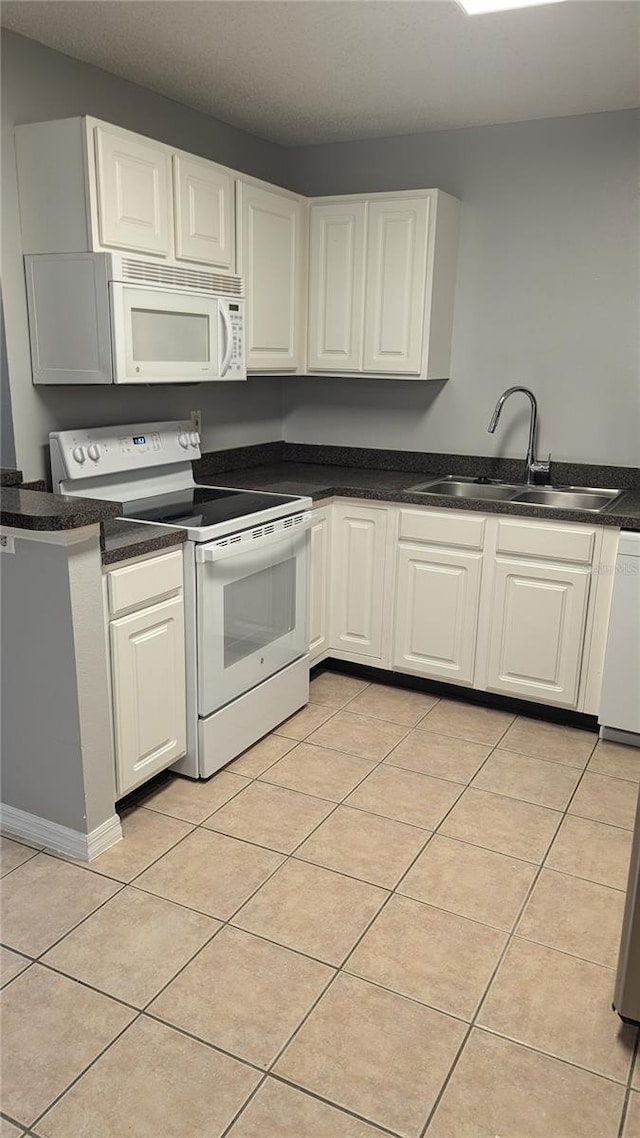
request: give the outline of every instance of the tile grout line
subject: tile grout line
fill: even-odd
[[[133,1010],[137,1010],[134,1005],[130,1005],[125,1001],[116,997],[111,996],[109,993],[106,993],[101,990],[97,988],[93,988],[93,986],[87,983],[78,980],[74,977],[70,977],[69,974],[65,973],[51,965],[45,963],[41,958],[69,935],[88,920],[92,916],[96,913],[105,905],[111,900],[117,896],[126,888],[130,887],[139,889],[143,888],[140,885],[136,886],[135,881],[148,869],[159,862],[164,856],[177,848],[188,837],[193,834],[194,830],[203,827],[203,822],[199,824],[192,824],[192,829],[185,834],[167,850],[165,851],[156,859],[147,866],[138,874],[132,878],[127,882],[118,882],[119,888],[96,909],[94,910],[79,922],[70,929],[61,937],[57,940],[51,945],[38,957],[34,958],[34,962],[42,963],[42,966],[46,967],[57,974],[62,975],[77,982],[101,995],[114,999],[128,1008],[132,1008]],[[345,798],[349,796],[368,776],[384,762],[387,756],[385,755],[379,760],[375,764],[371,771],[367,772],[359,782],[352,788],[347,793],[339,802],[335,804],[334,808],[327,817],[314,828],[306,837],[302,839],[290,854],[284,856],[283,861],[276,868],[241,904],[231,915],[230,917],[225,920],[221,922],[220,926],[212,935],[205,944],[200,947],[178,971],[152,998],[142,1010],[139,1014],[141,1014],[146,1011],[150,1004],[162,994],[166,989],[188,965],[194,961],[197,957],[204,949],[215,937],[222,929],[226,926],[236,929],[240,926],[231,925],[231,921],[235,918],[240,911],[260,890],[274,875],[288,861],[292,859],[295,853],[299,848],[315,830],[334,813],[344,802]],[[397,884],[393,890],[389,892],[389,894],[381,906],[370,920],[358,939],[344,959],[342,963],[339,967],[338,971],[342,971],[343,965],[346,964],[349,958],[355,950],[360,942],[360,941],[368,931],[371,925],[377,918],[386,906],[386,905],[397,888]],[[429,834],[424,844],[415,856],[400,880],[402,880],[414,863],[424,850],[429,843],[435,831],[425,831]],[[467,788],[467,785],[459,784],[451,784],[454,785],[461,785],[461,789],[460,794],[452,805],[447,813],[448,814],[453,807]],[[263,939],[281,947],[288,948],[288,946],[279,945],[279,942],[273,941],[269,941],[269,938],[261,937]],[[314,957],[308,957],[311,959],[315,960],[319,963],[327,965],[327,961],[321,961]],[[404,738],[408,737],[407,736],[413,728],[409,727],[405,732]],[[170,903],[180,905],[179,902],[172,901],[167,898],[163,898]],[[293,1035],[281,1049],[283,1051],[289,1043],[293,1037]],[[484,761],[485,763],[493,752],[494,747],[489,753]],[[192,911],[200,913],[200,910],[194,910],[186,906],[181,906],[185,908],[189,908],[189,911]],[[327,986],[328,987],[330,986],[338,972],[336,973]],[[212,815],[210,815],[203,821],[206,821],[218,811],[214,811]],[[211,915],[211,914],[201,914],[207,916],[208,916],[212,919],[220,920],[218,918],[211,918]],[[136,808],[145,808],[141,802]],[[297,1030],[303,1025],[300,1024],[294,1033],[294,1035],[297,1034]],[[324,870],[327,872],[340,872],[333,870]],[[324,722],[329,722],[334,716],[330,716],[328,720]],[[280,759],[276,759],[273,765],[281,760]],[[249,781],[258,781],[258,777]],[[344,710],[342,709],[336,709],[335,715],[340,710]],[[58,859],[64,861],[69,859],[63,858]],[[349,754],[349,752],[337,752],[340,753]],[[444,821],[447,815],[446,814],[441,821]],[[80,865],[79,868],[85,868],[84,866]],[[289,949],[289,951],[296,951],[298,950]],[[351,974],[345,972],[345,975],[351,975]],[[375,886],[373,887],[380,888],[384,887]],[[150,894],[154,896],[159,896],[156,894]],[[292,750],[295,748],[295,743],[293,748],[289,749]],[[107,880],[113,880],[115,879],[109,878]],[[108,1050],[108,1047],[112,1045],[110,1044],[105,1050]],[[306,956],[309,954],[300,954]],[[236,840],[244,840],[242,839],[233,839]],[[44,851],[35,851],[38,852],[46,852]],[[222,809],[222,806],[218,808],[218,809]],[[349,876],[344,874],[341,876]],[[247,932],[247,930],[243,930],[241,931]],[[241,788],[246,790],[246,787]],[[241,794],[241,791],[236,792]],[[258,848],[265,848],[263,847],[255,847]],[[250,935],[257,935],[255,934],[247,934]],[[362,880],[360,879],[354,879],[355,880]],[[508,730],[508,726],[505,730]],[[300,860],[299,858],[294,860]],[[75,864],[72,861],[71,864]],[[389,991],[393,991],[391,988]],[[438,1008],[433,1010],[439,1010]],[[137,1022],[135,1020],[131,1022]],[[254,844],[252,843],[246,843],[249,844]],[[286,752],[287,754],[291,752]],[[149,891],[143,890],[145,892]],[[334,967],[336,965],[331,965]],[[277,1061],[277,1057],[275,1061],[273,1062]],[[52,1108],[50,1106],[48,1109]],[[315,1007],[315,1004],[312,1006]],[[352,698],[356,698],[355,696]],[[70,1089],[69,1087],[66,1089]],[[498,744],[494,745],[497,746]]]
[[[94,1058],[87,1066],[82,1069],[80,1073],[73,1078],[65,1087],[37,1116],[29,1125],[30,1128],[34,1128],[41,1122],[45,1115],[53,1109],[58,1103],[88,1072],[118,1041],[141,1017],[142,1013],[138,1012],[134,1017]]]
[[[380,916],[396,892],[397,886],[403,879],[427,847],[430,841],[433,836],[433,832],[429,832],[429,836],[422,847],[415,855],[410,864],[402,875],[399,881],[394,888],[389,892],[387,897],[380,907],[367,924],[338,967],[336,971],[327,984],[322,992],[314,1002],[296,1028],[282,1046],[270,1065],[268,1074],[275,1078],[279,1078],[286,1083],[297,1088],[298,1084],[283,1078],[276,1073],[274,1069],[279,1060],[302,1029],[320,1002],[324,997],[340,975],[350,976],[353,975],[345,970],[345,966],[361,942],[367,934],[374,923]],[[453,807],[458,802],[461,795],[465,790],[467,786],[462,786],[460,794],[447,812],[447,815]],[[373,1126],[378,1124],[357,1114],[356,1114],[355,1117],[361,1118],[365,1121],[370,1122]],[[385,755],[373,769],[376,770],[385,760]],[[321,1101],[325,1101],[341,1109],[338,1105],[329,1100],[321,1099]],[[400,993],[396,993],[391,989],[384,989],[395,995],[400,995]],[[331,817],[341,803],[337,803],[335,809],[328,817]],[[247,1104],[239,1112],[238,1118],[242,1114]],[[411,1000],[411,997],[401,996],[401,998]],[[366,774],[361,782],[369,776]],[[298,1088],[304,1090],[307,1088]],[[386,1131],[392,1134],[392,1131]],[[296,851],[299,846],[295,847]],[[225,1135],[229,1132],[226,1130]],[[308,840],[305,837],[304,841]],[[355,790],[357,786],[352,789]],[[372,770],[369,774],[373,773]],[[381,987],[381,985],[375,985]]]
[[[425,1138],[459,1062],[474,1029],[485,1030],[477,1021],[490,991],[502,965],[533,892],[545,866],[546,860],[557,837],[561,826],[568,813],[569,807],[581,783],[597,744],[596,739],[577,783],[569,799],[534,877],[527,891],[486,986],[476,1006],[474,1014],[456,1055],[420,1133],[420,1138]],[[539,1053],[569,1064],[592,1074],[597,1074],[588,1068],[584,1068],[555,1056],[549,1056],[548,1052],[541,1051]],[[509,1038],[496,1031],[488,1030],[501,1038]],[[512,1040],[519,1046],[530,1046],[518,1040]],[[609,1076],[599,1075],[605,1079]]]
[[[24,865],[28,864],[31,861],[40,853],[44,852],[44,847],[40,849],[33,849],[30,857],[26,858],[17,865],[12,867],[5,873],[0,876],[0,883],[3,883]],[[6,840],[10,840],[19,844],[23,844],[21,839],[14,837],[0,830],[0,836]]]
[[[333,808],[327,816],[319,822],[317,826],[298,843],[290,853],[284,856],[283,860],[270,875],[251,893],[249,897],[245,899],[235,912],[229,917],[227,921],[222,922],[219,928],[215,930],[211,937],[195,952],[176,974],[159,992],[155,994],[145,1007],[139,1014],[144,1014],[150,1005],[173,981],[180,973],[182,971],[198,956],[200,952],[204,950],[221,930],[223,928],[227,925],[232,928],[237,928],[237,926],[230,925],[230,921],[234,919],[237,914],[255,895],[271,878],[288,860],[292,859],[299,849],[300,847],[327,819],[331,817],[334,812],[342,805],[344,805],[346,799],[367,777],[383,763],[388,756],[383,756],[383,758],[377,761],[369,772],[367,772],[359,782],[338,802],[334,804]],[[275,1063],[300,1029],[302,1025],[314,1009],[318,1002],[324,995],[330,986],[334,981],[339,972],[343,971],[344,966],[347,962],[352,953],[354,952],[363,937],[366,935],[374,921],[375,921],[382,911],[390,899],[397,890],[399,885],[411,868],[414,863],[417,859],[423,853],[430,841],[434,834],[446,819],[450,811],[455,805],[459,800],[461,796],[469,786],[471,783],[465,784],[451,784],[454,785],[460,785],[461,787],[460,794],[447,812],[434,831],[424,831],[427,836],[425,842],[417,852],[411,863],[404,872],[398,882],[392,888],[388,896],[378,911],[374,915],[371,919],[350,951],[345,958],[343,962],[328,983],[322,993],[318,996],[316,1000],[312,1006],[309,1010],[305,1018],[287,1042],[285,1043],[276,1057],[272,1062],[272,1066],[274,1062]],[[191,830],[175,843],[167,850],[163,851],[163,853],[156,859],[147,866],[136,875],[127,882],[117,882],[120,887],[116,892],[94,911],[81,921],[78,924],[84,923],[84,920],[88,920],[90,916],[93,916],[95,912],[97,912],[99,908],[102,908],[104,904],[107,904],[109,900],[113,899],[120,892],[125,888],[130,887],[136,888],[140,889],[140,886],[136,886],[135,883],[140,876],[149,868],[154,865],[170,852],[178,846],[183,841],[194,832],[194,830],[201,827],[207,829],[210,827],[204,827],[204,822],[208,821],[213,817],[214,817],[218,810],[222,809],[226,803],[224,803],[209,815],[199,823],[190,823],[192,827]],[[305,741],[304,737],[302,740],[293,740],[292,745],[289,751],[285,752],[285,756],[281,756],[273,761],[274,762],[267,767],[265,767],[263,771],[261,771],[259,775],[248,778],[248,782],[247,786],[243,786],[233,795],[231,799],[227,800],[227,802],[231,801],[239,795],[249,785],[253,782],[260,781],[262,775],[272,768],[275,765],[284,757],[288,754],[295,749],[296,745],[300,743]],[[541,864],[536,875],[532,884],[531,889],[528,893],[519,912],[513,927],[511,933],[508,934],[507,941],[507,945],[509,944],[514,934],[515,928],[522,914],[522,912],[529,898],[530,893],[538,878],[546,857],[545,854],[545,858]],[[428,716],[429,712],[427,712],[418,723],[413,727],[405,725],[396,724],[396,726],[402,726],[407,728],[403,737],[406,738],[409,733],[413,730],[419,729],[419,728],[426,717]],[[483,762],[475,773],[474,777],[477,775],[484,765],[489,759],[494,750],[498,747],[504,735],[509,728],[507,727],[500,740],[493,746]],[[253,1097],[253,1096],[262,1085],[267,1076],[265,1072],[264,1077],[255,1089],[250,1097],[241,1109],[239,1113],[241,1114],[245,1108],[247,1104]],[[334,709],[334,715],[329,716],[325,722],[330,722],[338,712],[346,709],[351,701],[347,701],[349,702],[341,708]],[[95,1063],[102,1055],[107,1050],[117,1041],[114,1039],[94,1061]],[[587,768],[585,765],[579,779],[575,789],[577,789]],[[214,1050],[223,1050],[223,1049],[215,1047],[215,1045],[209,1044],[205,1041],[200,1041],[207,1045],[214,1048]],[[336,872],[340,874],[342,872],[339,870],[331,870],[326,867],[320,867],[325,869],[328,872]],[[182,904],[179,902],[172,901],[168,898],[164,898],[171,903],[179,906]],[[557,834],[557,829],[547,851],[547,855],[554,840]],[[123,1030],[127,1030],[129,1026],[136,1022],[139,1017],[139,1015],[138,1016]],[[226,1134],[231,1127],[235,1122],[235,1118],[229,1125],[225,1131]],[[79,926],[77,925],[63,935],[69,935],[70,932],[75,931],[73,930]],[[60,941],[57,941],[46,950],[47,952],[56,945]],[[240,1061],[245,1063],[251,1065],[248,1060],[243,1059],[239,1057]],[[232,835],[227,835],[228,837],[232,837],[236,840],[247,840],[245,839],[239,839]],[[352,698],[352,700],[358,697],[356,696],[363,693],[362,692],[358,692]],[[568,806],[563,812],[563,817],[567,814],[568,810]],[[61,1094],[65,1094],[71,1087],[67,1087]],[[99,989],[94,989],[102,995],[106,995],[106,993],[102,993]],[[330,1102],[330,1100],[325,1100],[320,1097],[322,1096],[317,1096],[321,1101],[325,1101]],[[337,753],[346,754],[350,754],[350,752],[344,752],[340,751]],[[157,1018],[151,1013],[149,1013],[150,1018]],[[130,1005],[127,1005],[125,1001],[118,1001],[126,1004],[124,1005],[130,1008]],[[376,718],[371,716],[363,716],[363,718]],[[480,1009],[481,1003],[478,1007],[476,1014],[477,1015]],[[54,1104],[50,1104],[47,1110],[51,1109]],[[218,919],[218,918],[211,918],[211,916],[211,914],[204,914],[208,916],[212,919]],[[388,754],[391,754],[395,748],[394,746]],[[361,881],[361,878],[353,878],[351,879]],[[313,1092],[307,1092],[303,1091],[303,1093],[310,1093],[314,1097]],[[400,740],[395,746],[399,746],[402,740]],[[492,982],[493,975],[489,982],[489,987]],[[39,851],[34,851],[34,856],[36,856]],[[363,813],[374,813],[369,811],[363,811]],[[410,823],[400,823],[406,825],[413,825]],[[256,843],[257,848],[264,848],[266,847],[261,847]],[[324,960],[319,963],[328,964]],[[158,1021],[164,1023],[165,1021],[160,1020],[158,1016]],[[391,992],[393,992],[393,989],[385,989]],[[405,997],[407,996],[401,998],[410,999],[412,997]],[[293,949],[287,949],[290,951],[298,951]],[[373,883],[366,882],[365,884],[369,884],[373,885]],[[281,736],[281,738],[288,738],[287,736]],[[309,795],[309,797],[317,797],[314,795]],[[423,829],[420,827],[413,827],[417,829]],[[255,845],[253,843],[247,842],[247,844]],[[342,876],[351,876],[346,874],[342,874]],[[377,886],[377,888],[386,888],[381,886]],[[260,934],[248,934],[251,935],[255,935],[260,936]],[[394,1133],[391,1131],[387,1131],[389,1134]],[[296,791],[298,793],[304,793],[306,792]],[[139,804],[141,807],[145,804],[141,803]],[[299,858],[298,858],[294,860],[304,860]],[[278,942],[272,942],[270,943],[278,944]],[[316,959],[318,958],[310,957],[310,959]],[[222,1052],[226,1054],[232,1054],[227,1052]],[[79,1077],[86,1072],[83,1071]],[[191,910],[193,911],[200,912],[199,910]],[[354,809],[359,809],[356,807],[351,807]],[[175,817],[172,815],[167,815],[170,817]],[[273,851],[280,853],[283,851]],[[59,939],[61,940],[64,939],[64,936]],[[279,946],[286,948],[289,946]],[[338,1109],[346,1109],[344,1108],[338,1107]],[[353,1117],[359,1117],[361,1116],[355,1115]],[[157,811],[157,813],[162,813],[161,811]],[[558,829],[561,823],[561,821],[558,825]],[[384,721],[387,722],[395,722],[393,721]],[[32,860],[30,857],[27,861]],[[188,908],[187,906],[183,906],[181,907]],[[401,993],[397,993],[395,994],[402,995]],[[440,1013],[443,1014],[451,1014],[449,1013]],[[462,1046],[464,1047],[465,1039]],[[362,691],[366,690],[366,686]],[[313,735],[313,731],[309,733]],[[448,912],[448,910],[444,910],[442,911]],[[482,922],[478,922],[476,923],[482,924]],[[261,938],[267,940],[269,938]],[[350,975],[349,973],[345,973],[346,975]],[[435,1010],[441,1011],[439,1008]],[[439,777],[437,776],[429,776],[432,777]],[[430,711],[434,709],[431,707]],[[387,816],[382,815],[383,818]],[[240,1116],[237,1114],[236,1118]],[[414,772],[417,773],[423,773],[421,772]],[[510,796],[503,796],[506,797],[512,797]],[[587,760],[587,766],[589,761]],[[561,765],[567,765],[566,763]],[[630,781],[629,779],[624,781]],[[525,799],[520,801],[526,801]],[[607,822],[602,824],[608,824]],[[309,864],[315,864],[314,862]],[[471,917],[466,919],[472,919]],[[233,1058],[237,1058],[234,1055]],[[90,1068],[86,1068],[87,1071]],[[297,1084],[291,1084],[295,1086]],[[42,1115],[38,1116],[42,1118]],[[375,1122],[373,1125],[377,1125]],[[324,705],[318,705],[321,706],[326,706]],[[445,781],[450,781],[448,780],[442,780]],[[152,806],[150,809],[153,810]],[[380,816],[378,815],[372,815],[375,816]],[[525,860],[523,859],[517,859],[520,860]],[[306,954],[300,954],[303,955],[308,955]],[[111,997],[117,999],[116,997]],[[133,1010],[138,1010],[134,1008]],[[59,1100],[55,1100],[56,1102]],[[323,726],[324,724],[320,725]],[[120,1036],[116,1037],[119,1038]],[[511,724],[508,725],[511,726]]]
[[[292,1033],[281,1046],[274,1057],[269,1064],[264,1077],[255,1089],[253,1093],[242,1106],[230,1125],[224,1132],[222,1138],[229,1133],[231,1127],[243,1113],[248,1104],[258,1091],[268,1077],[279,1078],[274,1072],[274,1067],[295,1037],[307,1021],[319,1003],[326,994],[337,978],[341,973],[344,964],[368,931],[374,922],[383,910],[393,894],[392,892],[388,892],[388,895],[365,926],[357,940],[339,966],[329,965],[335,969],[333,976],[330,977],[323,989],[313,1002],[302,1019],[298,1024]],[[302,860],[300,859],[294,859],[294,854],[307,839],[337,811],[347,797],[375,770],[379,767],[386,757],[385,754],[374,766],[371,770],[367,772],[359,782],[347,792],[339,802],[335,803],[334,807],[326,817],[298,843],[281,864],[278,869],[282,868],[289,860]],[[232,928],[239,929],[247,934],[245,935],[257,935],[248,932],[247,930],[242,930],[240,926],[231,925],[231,922],[251,899],[267,882],[265,881],[258,888],[238,909],[228,920],[227,925]],[[411,864],[420,856],[430,839],[431,834],[428,831],[429,835],[421,848],[416,854]],[[320,1101],[325,1101],[331,1105],[340,1109],[342,1109],[329,1100],[320,1099]],[[298,951],[287,946],[279,945],[290,951]],[[411,729],[409,727],[402,738],[405,738]],[[363,1117],[356,1114],[352,1117],[362,1118]],[[324,722],[330,722],[333,716]],[[324,870],[327,872],[337,872],[332,870]],[[317,961],[320,963],[327,964],[327,962]],[[390,1134],[395,1133],[391,1131],[386,1131]],[[292,1086],[297,1087],[297,1084],[293,1083]],[[259,781],[258,777],[253,781]],[[303,1088],[297,1088],[302,1090],[305,1093]],[[353,1114],[349,1110],[348,1114]],[[340,753],[349,753],[347,752],[337,752]],[[361,880],[355,878],[352,880]],[[276,944],[279,942],[270,942]],[[269,938],[261,938],[266,940]],[[312,957],[311,959],[317,959]]]
[[[631,1100],[631,1096],[634,1092],[633,1081],[637,1069],[640,1073],[640,1031],[638,1031],[636,1037],[636,1041],[633,1055],[629,1070],[625,1095],[622,1108],[618,1132],[618,1138],[623,1138]]]

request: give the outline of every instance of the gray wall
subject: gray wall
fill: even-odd
[[[284,381],[284,438],[295,441],[516,456],[524,455],[528,417],[523,396],[509,401],[494,439],[485,430],[496,399],[505,387],[518,383],[532,387],[540,399],[539,449],[558,459],[640,465],[640,387],[638,357],[638,131],[640,112],[620,112],[303,148],[288,151],[288,181],[292,188],[311,195],[438,187],[461,198],[463,204],[451,380],[446,383],[305,379]]]
[[[283,150],[139,87],[6,31],[2,44],[3,210],[3,284],[17,463],[30,478],[45,471],[47,434],[52,429],[186,416],[193,407],[203,410],[204,447],[214,449],[274,439],[515,456],[525,453],[527,422],[525,400],[507,407],[494,439],[485,430],[496,397],[508,384],[525,383],[537,391],[541,408],[540,448],[559,459],[639,465],[640,461],[640,391],[638,357],[638,112],[629,111],[367,141]],[[34,388],[31,383],[13,144],[14,124],[84,113],[95,115],[308,194],[378,191],[435,186],[461,197],[463,208],[451,381],[447,383],[341,380],[316,378],[252,379],[247,384],[131,389]]]
[[[11,401],[7,360],[4,315],[0,293],[0,465],[9,468],[15,467],[15,450]]]
[[[31,538],[15,540],[15,551],[2,554],[1,618],[2,626],[1,703],[2,803],[82,833],[89,833],[114,815],[115,785],[101,588],[100,555],[97,526],[93,536],[69,547]]]
[[[8,360],[17,462],[29,479],[43,475],[47,465],[46,447],[49,430],[183,417],[193,408],[202,410],[204,447],[213,449],[281,438],[281,384],[279,379],[255,379],[239,384],[162,388],[35,388],[31,382],[27,319],[16,181],[13,130],[15,124],[90,114],[278,184],[284,184],[284,150],[103,71],[67,57],[26,38],[4,31],[2,38],[2,265]]]

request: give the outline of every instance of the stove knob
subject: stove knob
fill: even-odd
[[[75,446],[72,451],[72,456],[75,461],[80,464],[84,463],[86,457],[84,447],[80,446]]]
[[[101,452],[99,444],[90,444],[87,449],[88,456],[92,461],[96,462],[99,460]]]
[[[184,432],[179,432],[178,439],[179,445],[185,449],[187,449],[189,445],[189,436]]]
[[[199,436],[197,432],[191,432],[189,438],[190,436],[190,442],[193,447],[197,447],[200,441]]]

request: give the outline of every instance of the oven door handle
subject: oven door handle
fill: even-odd
[[[311,512],[307,512],[279,522],[267,523],[228,538],[223,538],[207,544],[196,545],[195,555],[197,563],[216,562],[231,557],[237,557],[259,551],[269,546],[276,545],[302,534],[310,528],[312,521]]]

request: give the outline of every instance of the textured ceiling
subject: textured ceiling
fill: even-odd
[[[626,108],[640,104],[640,4],[635,0],[569,0],[565,3],[473,17],[465,15],[452,0],[112,0],[7,0],[2,6],[2,23],[8,28],[256,134],[286,146],[445,129]]]

